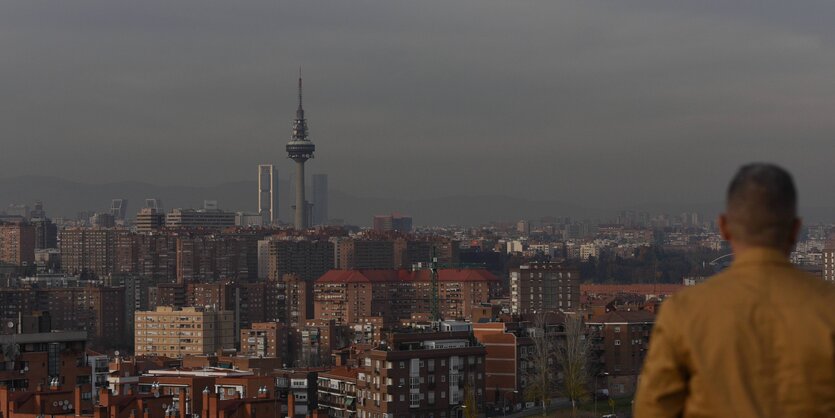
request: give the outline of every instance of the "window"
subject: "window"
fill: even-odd
[[[620,326],[615,326],[614,328],[614,332],[616,333],[620,333],[621,331],[621,330]]]
[[[405,367],[405,363],[404,361],[400,361],[399,363],[399,367],[400,369],[404,369]]]
[[[614,340],[614,345],[616,346],[620,346],[621,344],[620,340]]]

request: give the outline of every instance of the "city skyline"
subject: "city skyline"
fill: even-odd
[[[834,169],[825,157],[833,153],[831,114],[833,86],[828,75],[835,66],[831,29],[817,20],[835,6],[820,5],[798,8],[768,2],[755,12],[713,3],[698,11],[689,6],[640,2],[627,8],[565,3],[511,8],[499,2],[466,3],[433,7],[369,3],[369,8],[248,2],[244,5],[174,6],[151,2],[125,6],[93,1],[48,7],[22,2],[6,2],[0,8],[3,27],[11,34],[2,46],[21,58],[2,70],[12,107],[2,117],[0,179],[21,175],[50,175],[83,182],[131,181],[202,186],[251,179],[251,165],[264,159],[265,150],[274,164],[281,160],[293,98],[291,80],[301,62],[312,87],[307,92],[316,107],[316,138],[330,151],[308,169],[327,167],[333,189],[359,196],[423,199],[461,194],[564,199],[592,207],[627,206],[662,201],[720,201],[725,179],[743,162],[769,159],[788,167],[796,176],[803,205],[835,207],[834,196],[823,192]],[[502,36],[501,27],[514,28],[518,36]],[[61,52],[83,46],[83,52],[70,57]],[[277,163],[282,178],[292,169]]]

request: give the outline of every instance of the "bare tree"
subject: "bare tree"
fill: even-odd
[[[532,343],[527,349],[526,353],[522,356],[523,360],[522,374],[524,378],[524,396],[527,401],[541,403],[543,417],[547,415],[547,409],[551,396],[556,386],[555,362],[557,349],[557,344],[554,334],[548,332],[546,313],[539,313],[534,318],[533,326],[528,329],[528,336]]]
[[[477,418],[479,413],[478,409],[478,405],[476,401],[475,395],[472,389],[469,383],[465,385],[464,396],[464,418]]]
[[[573,413],[576,414],[577,402],[587,395],[587,386],[589,379],[589,352],[590,346],[582,319],[576,315],[567,315],[565,321],[565,328],[564,337],[557,346],[556,352],[562,379],[560,387],[562,393],[571,400]]]

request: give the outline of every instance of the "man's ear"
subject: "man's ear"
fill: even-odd
[[[718,222],[720,234],[723,239],[730,241],[731,239],[731,235],[729,229],[727,215],[723,213],[719,215]]]

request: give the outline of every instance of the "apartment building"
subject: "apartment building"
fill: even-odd
[[[574,311],[580,309],[580,281],[579,272],[574,269],[569,269],[558,263],[532,263],[522,265],[510,271],[510,281],[511,313],[516,315],[541,312]]]
[[[358,368],[338,368],[327,374],[319,374],[319,407],[327,408],[329,415],[336,418],[395,418],[412,416],[430,418],[462,418],[466,398],[470,397],[479,410],[483,410],[485,391],[485,350],[472,336],[470,331],[451,332],[428,332],[396,333],[389,335],[384,344],[358,353],[356,359]]]
[[[334,320],[339,324],[348,324],[363,323],[368,317],[382,317],[387,324],[396,324],[402,319],[410,319],[413,313],[425,313],[430,311],[432,272],[428,270],[331,270],[316,281],[313,292],[315,319]],[[498,288],[498,279],[489,271],[482,269],[440,269],[438,273],[438,293],[442,317],[449,319],[460,319],[468,317],[474,307],[486,302],[494,295]]]
[[[135,316],[135,354],[140,355],[163,356],[180,358],[186,355],[200,355],[214,353],[223,349],[231,349],[235,348],[234,321],[234,315],[232,311],[215,310],[211,308],[199,307],[185,307],[179,310],[169,306],[159,306],[153,311],[136,311]]]

